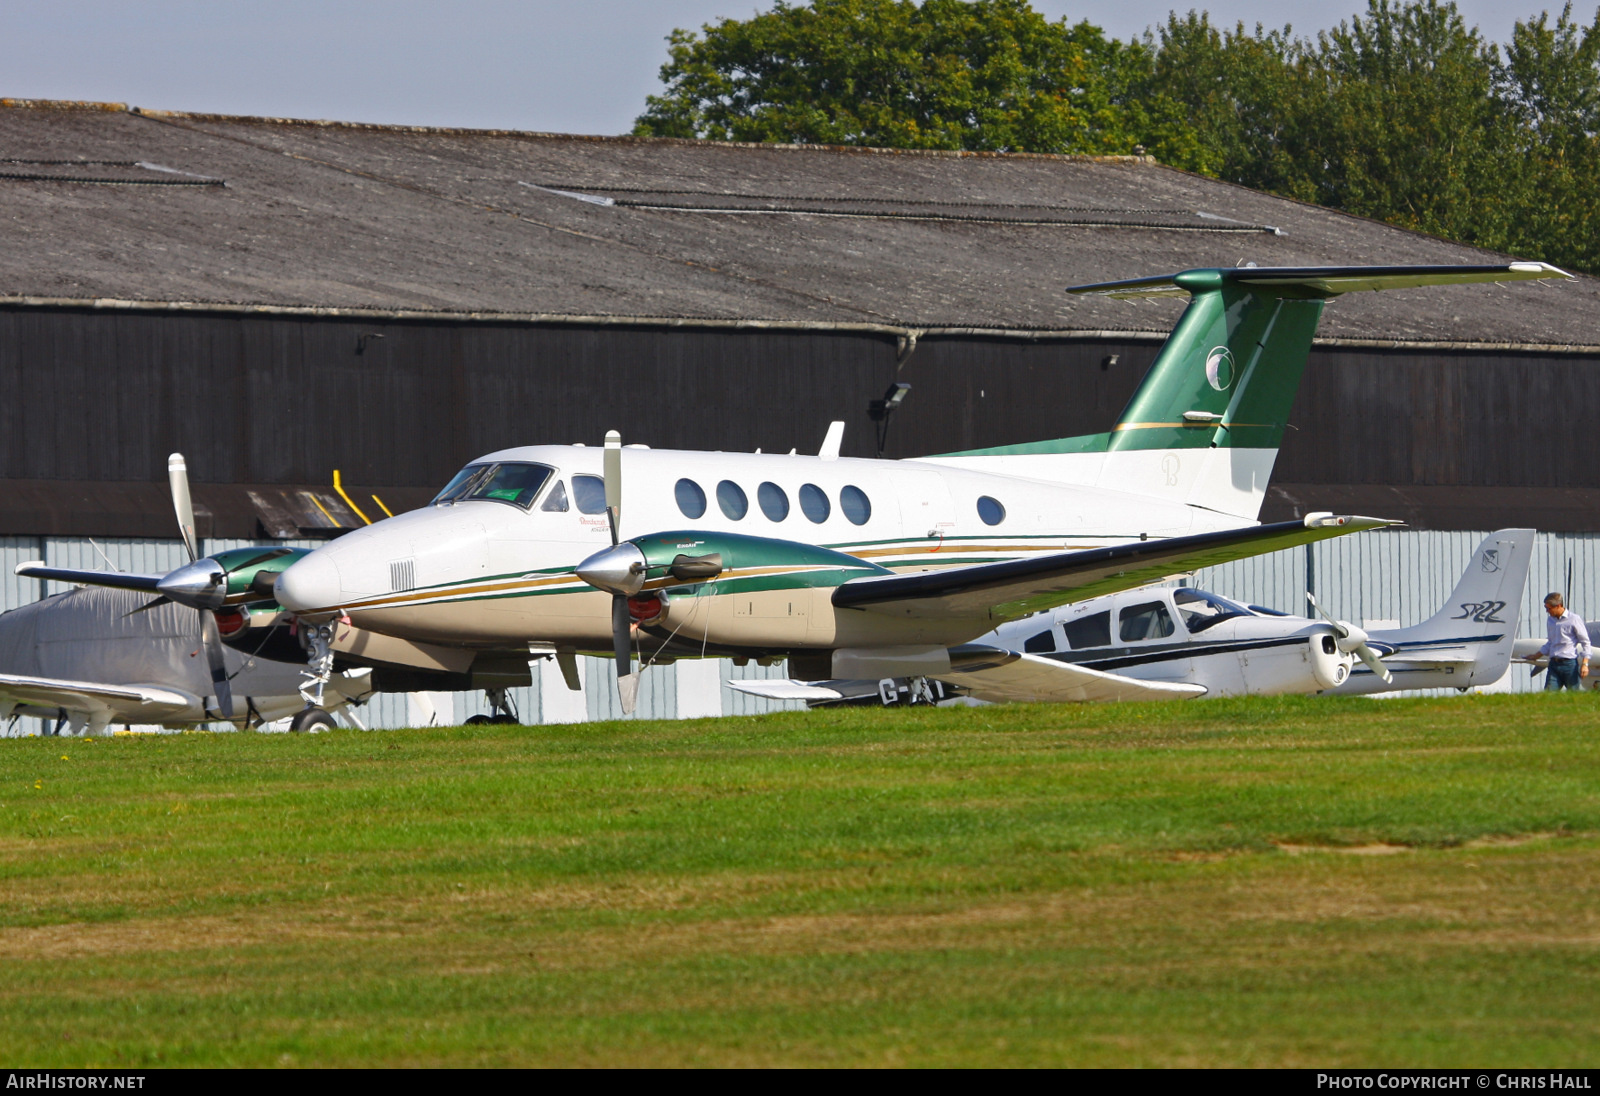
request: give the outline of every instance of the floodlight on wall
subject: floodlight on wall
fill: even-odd
[[[891,384],[881,398],[870,401],[868,407],[868,417],[876,424],[877,456],[881,458],[885,450],[888,427],[893,414],[904,401],[912,387],[909,383],[897,382]]]

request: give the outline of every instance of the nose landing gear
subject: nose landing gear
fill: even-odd
[[[302,643],[308,655],[308,668],[303,674],[304,680],[298,690],[308,706],[292,718],[290,725],[290,731],[315,732],[336,727],[331,715],[323,708],[325,688],[332,676],[334,663],[332,644],[339,621],[335,619],[318,624],[299,623]]]

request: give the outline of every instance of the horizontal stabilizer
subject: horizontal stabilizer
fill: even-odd
[[[157,585],[164,575],[150,575],[92,570],[81,570],[46,566],[42,561],[30,561],[17,565],[14,573],[19,576],[53,580],[79,585],[90,585],[123,589],[157,592]]]
[[[994,702],[1092,702],[1190,699],[1204,695],[1208,689],[1197,684],[1145,681],[1065,663],[1041,656],[973,645],[951,649],[952,671],[939,675],[941,680],[965,687],[971,697]]]
[[[1351,533],[1396,524],[1386,519],[1313,513],[1304,519],[1180,537],[1134,542],[1103,548],[912,573],[852,580],[834,589],[833,605],[921,619],[979,618],[999,622],[1089,598],[1156,583],[1182,573]]]
[[[1573,277],[1558,268],[1540,262],[1518,262],[1500,265],[1377,266],[1335,267],[1259,267],[1196,269],[1175,274],[1070,287],[1068,293],[1130,299],[1189,296],[1196,291],[1218,289],[1225,285],[1295,288],[1306,290],[1311,295],[1327,297],[1355,291],[1417,288],[1427,286]]]

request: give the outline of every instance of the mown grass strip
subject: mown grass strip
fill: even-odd
[[[1399,701],[1258,700],[1188,704],[793,713],[757,719],[285,736],[231,735],[0,741],[0,1053],[14,1065],[219,1064],[1593,1064],[1600,958],[1600,712],[1584,696]]]

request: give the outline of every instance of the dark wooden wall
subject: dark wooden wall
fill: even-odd
[[[906,456],[1101,431],[1110,427],[1157,350],[1154,342],[926,338],[898,371],[893,340],[871,335],[432,322],[353,322],[335,319],[14,308],[0,311],[0,480],[162,481],[168,452],[184,451],[197,483],[324,484],[335,467],[352,483],[435,488],[471,457],[501,447],[542,441],[599,443],[608,427],[657,447],[814,452],[830,419],[847,420],[846,454],[871,455],[874,441],[865,406],[896,378],[914,386],[889,435],[888,456]],[[1600,466],[1585,444],[1600,413],[1600,368],[1583,356],[1386,350],[1314,351],[1274,480],[1285,483],[1600,488]]]

